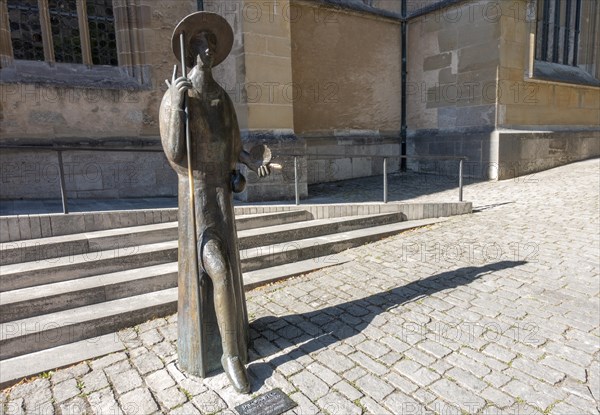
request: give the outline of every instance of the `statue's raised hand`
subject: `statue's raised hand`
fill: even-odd
[[[182,77],[176,78],[176,74],[174,70],[172,81],[169,86],[171,94],[171,108],[183,109],[184,103],[184,97],[188,90],[192,89],[192,83],[190,79],[186,77]]]

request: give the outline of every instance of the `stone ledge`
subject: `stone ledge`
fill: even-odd
[[[106,66],[98,65],[90,67],[83,64],[75,64],[57,63],[51,64],[43,62],[14,60],[11,65],[1,69],[2,83],[17,83],[59,86],[70,88],[103,89],[152,90],[151,73],[151,67],[147,65],[139,65],[132,68],[123,66]],[[140,74],[140,78],[146,81],[142,83],[129,74],[130,70]]]
[[[396,21],[401,21],[402,19],[399,14],[386,10],[373,7],[366,4],[359,0],[313,0],[315,1],[300,0],[302,3],[312,7],[321,6],[335,8],[335,10],[356,12],[377,17],[389,19]]]
[[[499,131],[499,153],[497,179],[501,180],[514,178],[535,173],[562,165],[582,160],[600,157],[600,130],[586,131],[573,130],[572,131],[536,132],[521,132]]]
[[[534,63],[534,67],[533,80],[539,80],[588,86],[596,87],[600,87],[600,81],[579,67],[576,67],[554,63],[536,60]]]
[[[0,242],[9,242],[118,228],[153,224],[177,221],[178,208],[73,213],[68,215],[60,214],[37,214],[0,217]],[[472,212],[472,202],[438,203],[405,203],[391,202],[386,204],[382,203],[279,205],[235,206],[235,215],[251,215],[303,210],[310,212],[314,219],[339,218],[338,217],[400,212],[405,214],[407,220],[414,220],[467,214]]]

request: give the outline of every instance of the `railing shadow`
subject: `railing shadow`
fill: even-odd
[[[301,202],[305,204],[334,203],[381,203],[384,199],[384,187],[382,183],[381,175],[312,184],[308,185],[308,197]],[[437,193],[452,191],[460,192],[457,188],[458,179],[456,177],[436,175],[412,171],[407,172],[395,172],[388,175],[388,181],[387,202],[402,202]],[[450,201],[454,201],[460,199],[453,194],[444,197]]]
[[[342,341],[356,335],[368,327],[375,317],[394,308],[441,291],[467,285],[491,272],[515,267],[526,264],[526,261],[503,261],[478,267],[466,267],[434,275],[385,292],[306,313],[294,314],[278,317],[264,317],[251,322],[251,328],[260,333],[269,333],[276,332],[280,342],[296,347],[283,354],[279,354],[267,363],[261,362],[250,363],[249,369],[254,378],[253,385],[254,390],[259,389],[278,366],[301,357],[324,349],[337,342]],[[261,344],[254,344],[253,348],[259,359],[282,352],[271,340],[262,338]]]
[[[379,155],[313,154],[296,155],[290,154],[278,154],[275,163],[281,167],[283,178],[294,182],[296,205],[301,204],[299,193],[299,182],[305,180],[307,184],[308,195],[303,202],[312,204],[333,203],[398,202],[429,194],[456,189],[459,202],[463,202],[464,170],[468,158],[461,156],[417,156],[397,155],[383,156]],[[415,171],[402,171],[399,163],[409,161],[427,163],[425,171]],[[353,178],[347,177],[357,174],[352,166],[354,160],[359,162],[357,167],[362,173]],[[346,162],[346,167],[339,171],[338,163]],[[359,168],[365,161],[370,168],[364,169]]]

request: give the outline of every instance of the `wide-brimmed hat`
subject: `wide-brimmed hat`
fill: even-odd
[[[210,31],[217,37],[217,45],[215,50],[213,67],[221,63],[230,53],[233,43],[233,31],[226,19],[216,13],[200,11],[190,14],[181,20],[174,30],[172,37],[172,49],[178,61],[181,61],[180,42],[180,34],[184,32],[185,46],[189,48],[191,38],[202,31]],[[195,66],[195,60],[189,54],[188,50],[186,49],[186,64],[189,68]]]

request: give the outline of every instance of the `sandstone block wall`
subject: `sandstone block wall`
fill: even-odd
[[[416,156],[465,156],[469,158],[465,170],[466,174],[485,179],[502,179],[530,173],[572,161],[600,155],[597,142],[600,116],[600,88],[571,82],[542,80],[534,76],[535,63],[536,2],[524,0],[460,2],[409,21],[408,46],[408,127],[409,131],[408,154]],[[582,22],[581,67],[594,71],[598,60],[588,53],[591,29],[600,19],[589,18],[584,9]],[[408,168],[442,174],[451,174],[457,162],[411,161]]]
[[[529,73],[530,67],[535,69],[534,53],[536,29],[536,20],[527,0],[508,1],[504,0],[500,21],[501,35],[500,39],[499,90],[503,92],[499,100],[498,126],[505,128],[521,129],[526,126],[544,130],[563,129],[567,126],[576,129],[583,126],[597,126],[600,112],[600,88],[596,86],[581,85],[574,83],[555,82],[537,79]],[[600,61],[586,53],[590,39],[584,34],[591,29],[589,25],[594,23],[596,32],[600,35],[600,21],[596,21],[583,10],[582,31],[580,50],[580,66],[595,68],[591,71],[600,79]],[[584,8],[590,7],[590,2],[583,2]]]
[[[294,131],[306,140],[308,183],[326,182],[382,174],[383,157],[388,157],[388,172],[397,171],[399,167],[400,142],[399,138],[401,81],[400,70],[400,25],[397,20],[334,7],[326,7],[311,1],[295,1],[295,17],[291,22],[292,48],[292,71],[295,93],[294,106]]]
[[[498,90],[502,92],[498,97],[498,179],[504,179],[529,174],[570,162],[600,156],[600,87],[580,84],[575,80],[564,82],[536,78],[536,66],[542,64],[534,60],[536,40],[536,17],[534,4],[525,0],[505,1],[502,5],[500,48],[501,52],[499,71]],[[581,34],[579,52],[579,68],[566,68],[574,73],[586,70],[600,79],[600,61],[590,50],[590,42],[595,41],[588,35],[594,32],[600,36],[600,18],[593,15],[592,2],[583,2]],[[599,7],[594,14],[600,13]]]
[[[263,182],[252,181],[240,199],[250,201],[294,197],[290,170],[294,156],[301,156],[299,167],[301,195],[305,195],[307,184],[381,174],[383,157],[388,157],[388,172],[398,170],[400,149],[401,85],[400,21],[392,15],[400,13],[400,0],[372,0],[366,3],[385,12],[377,14],[365,9],[341,7],[336,1],[286,0],[266,3],[247,0],[204,0],[205,10],[223,15],[236,31],[232,54],[215,70],[216,79],[227,89],[235,104],[246,148],[266,143],[285,168]],[[535,0],[478,0],[445,2],[445,7],[415,17],[408,22],[407,63],[408,156],[467,156],[466,175],[485,178],[504,178],[598,155],[600,87],[538,78],[535,73],[541,66],[533,60],[536,30]],[[11,61],[5,12],[0,30],[0,109],[0,144],[54,145],[61,144],[103,147],[159,148],[158,107],[176,61],[170,50],[170,35],[178,19],[196,10],[198,1],[114,0],[120,67],[89,68],[82,65],[51,65],[40,62]],[[167,195],[176,193],[175,178],[160,153],[66,152],[63,157],[73,171],[66,185],[71,197],[112,197]],[[55,184],[56,152],[9,150],[0,156],[2,188],[0,198],[58,197]],[[600,61],[591,44],[600,44],[600,17],[591,13],[593,2],[583,2],[580,68],[600,78]],[[455,174],[458,161],[414,160],[407,163],[410,169],[442,174]],[[437,0],[409,1],[408,14],[441,2]],[[124,181],[123,166],[129,164],[139,169],[138,182]]]
[[[467,175],[484,176],[490,163],[495,161],[492,135],[496,122],[497,73],[500,60],[499,40],[501,27],[497,10],[490,8],[488,1],[460,2],[459,3],[421,16],[408,22],[408,69],[407,92],[408,132],[408,155],[416,157],[465,156],[469,158],[468,167],[465,171]],[[440,174],[456,174],[458,161],[414,159],[408,161],[408,167],[414,170]]]
[[[83,198],[93,198],[100,199],[173,196],[177,196],[177,177],[167,162],[162,152],[62,151],[62,157],[66,194],[68,199]],[[61,199],[60,183],[60,169],[57,151],[32,150],[3,150],[0,154],[0,199]]]
[[[83,65],[56,64],[52,65],[43,62],[17,61],[3,57],[1,70],[3,79],[12,81],[0,83],[0,145],[13,145],[53,146],[58,144],[78,147],[113,148],[130,148],[149,147],[160,150],[158,127],[158,109],[166,86],[163,80],[170,79],[176,62],[171,50],[170,38],[174,26],[180,18],[195,10],[197,5],[195,0],[170,1],[130,0],[114,0],[113,6],[117,36],[119,67],[87,67]],[[66,151],[62,153],[68,198],[100,198],[170,196],[177,195],[176,178],[161,152]],[[57,152],[28,149],[24,150],[2,150],[0,157],[0,199],[36,198],[60,198]]]
[[[24,138],[35,138],[49,143],[56,139],[67,138],[71,140],[108,137],[124,137],[128,139],[137,137],[158,136],[158,108],[166,87],[164,80],[170,78],[176,61],[171,51],[170,38],[174,26],[181,17],[195,10],[196,0],[168,1],[158,2],[147,0],[135,1],[117,0],[113,3],[116,22],[119,68],[109,74],[106,67],[90,67],[64,64],[44,65],[54,71],[53,82],[37,79],[32,73],[16,82],[0,84],[1,98],[3,115],[0,119],[0,142],[13,141]],[[99,71],[103,77],[114,77],[112,86],[106,86],[106,82],[95,85],[98,80],[94,75]],[[19,61],[20,71],[27,72],[27,65],[34,65],[37,72],[39,62]],[[3,75],[11,72],[11,66],[2,66]]]

